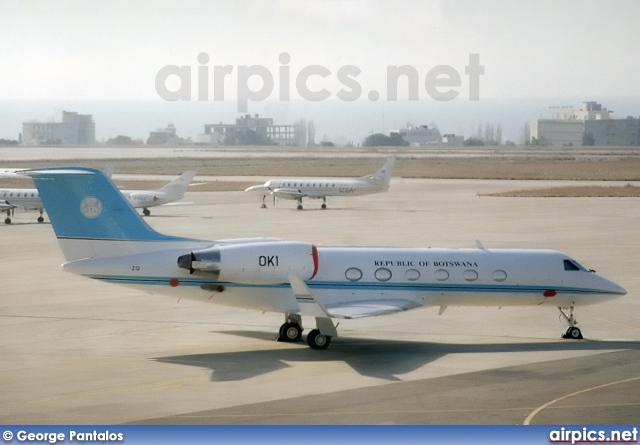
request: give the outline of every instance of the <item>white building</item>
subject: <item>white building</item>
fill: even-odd
[[[552,145],[561,146],[565,146],[569,145],[578,146],[582,145],[584,129],[584,121],[580,120],[541,119],[532,122],[530,127],[531,141],[540,140],[546,140]]]
[[[556,118],[562,120],[579,120],[583,121],[590,120],[597,120],[610,119],[610,114],[613,112],[602,107],[602,105],[594,101],[587,101],[589,102],[584,102],[580,109],[567,112],[560,112],[556,114]]]
[[[173,124],[169,124],[166,128],[160,128],[155,131],[150,132],[149,136],[146,143],[149,145],[158,145],[175,144],[179,143],[180,139],[177,135],[175,126]]]
[[[266,145],[293,146],[306,146],[306,129],[303,123],[288,125],[274,125],[272,118],[260,118],[257,114],[253,117],[248,114],[236,119],[236,124],[205,124],[205,133],[197,136],[197,141],[202,143],[234,145],[238,145],[249,144],[254,145],[258,143]]]
[[[398,134],[411,146],[417,147],[424,146],[436,145],[440,143],[442,138],[438,128],[434,126],[430,128],[426,125],[422,125],[417,127],[409,127],[390,132],[391,135]]]
[[[81,115],[76,112],[72,112],[62,111],[62,122],[23,122],[23,141],[25,145],[42,144],[59,144],[82,145],[89,145],[95,143],[95,124],[91,115]]]
[[[640,119],[630,116],[625,119],[611,119],[611,112],[595,101],[584,102],[580,109],[571,111],[556,113],[556,119],[539,119],[532,122],[530,128],[531,142],[542,139],[553,145],[575,145],[580,146],[584,145],[607,146],[611,145],[622,146],[640,146]]]

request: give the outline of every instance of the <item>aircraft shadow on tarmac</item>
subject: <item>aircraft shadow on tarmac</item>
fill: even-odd
[[[576,341],[474,344],[459,344],[359,339],[340,337],[333,340],[330,349],[322,351],[311,350],[304,342],[299,343],[300,347],[290,344],[280,344],[284,347],[264,350],[200,354],[160,357],[152,359],[159,362],[207,368],[212,370],[212,382],[240,381],[291,367],[290,362],[303,362],[307,363],[341,361],[348,365],[361,375],[393,381],[401,381],[397,376],[406,374],[449,354],[470,353],[511,353],[518,352],[585,351],[640,350],[640,342],[630,341]],[[232,335],[273,340],[273,335],[241,332],[224,332]]]

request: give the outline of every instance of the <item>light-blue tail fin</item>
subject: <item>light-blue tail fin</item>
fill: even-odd
[[[80,167],[59,167],[23,171],[23,173],[33,178],[54,230],[58,238],[113,240],[164,241],[183,240],[158,233],[145,223],[112,182],[99,170]]]

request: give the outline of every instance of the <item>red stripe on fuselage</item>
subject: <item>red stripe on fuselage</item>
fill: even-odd
[[[319,265],[317,247],[314,245],[312,245],[312,255],[314,266],[314,270],[312,276],[308,279],[313,279],[317,273]]]

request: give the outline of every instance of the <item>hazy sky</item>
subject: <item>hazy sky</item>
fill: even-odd
[[[471,53],[478,53],[485,72],[480,78],[480,97],[617,96],[639,95],[640,71],[640,2],[635,0],[609,1],[400,1],[352,0],[229,1],[103,0],[98,2],[77,0],[57,1],[6,0],[1,3],[3,22],[0,28],[0,99],[160,99],[155,89],[155,75],[165,65],[193,66],[192,97],[196,100],[198,53],[209,54],[209,95],[213,95],[213,65],[229,65],[236,67],[227,83],[226,98],[233,97],[237,89],[235,78],[239,65],[264,65],[277,77],[273,98],[277,98],[278,56],[284,52],[290,54],[291,86],[295,98],[295,76],[306,65],[323,65],[333,74],[309,84],[335,93],[342,87],[334,75],[342,65],[356,65],[362,72],[356,79],[363,88],[363,100],[369,90],[386,91],[386,67],[390,65],[410,65],[420,73],[420,98],[428,98],[423,83],[427,72],[437,65],[450,65],[461,75],[462,83],[457,90],[466,97],[469,87],[465,69]]]
[[[146,140],[149,131],[174,122],[181,137],[193,137],[202,132],[204,123],[233,122],[240,110],[237,98],[243,82],[238,80],[241,67],[261,65],[274,80],[263,101],[249,102],[247,112],[273,117],[277,123],[291,123],[299,119],[314,120],[319,138],[359,141],[372,132],[386,132],[409,124],[438,124],[441,130],[469,136],[484,123],[502,124],[506,138],[520,141],[523,125],[532,119],[552,116],[551,105],[579,106],[583,100],[597,100],[616,111],[615,117],[640,114],[640,2],[636,0],[524,1],[475,0],[471,1],[290,0],[286,1],[212,0],[100,0],[3,0],[0,5],[3,20],[0,29],[0,137],[17,138],[23,121],[59,119],[54,113],[66,109],[94,115],[98,141],[121,133]],[[181,66],[191,70],[189,101],[163,101],[156,88],[156,79],[165,66]],[[409,83],[401,76],[396,103],[387,100],[387,67],[405,65],[415,73],[414,92],[421,101],[408,101]],[[436,102],[426,89],[428,76],[444,64],[455,85],[439,91],[455,91],[456,99]],[[301,98],[296,81],[312,65],[322,66],[325,74],[304,77],[310,91],[327,90],[330,100],[315,102]],[[477,76],[479,101],[470,101],[471,77],[464,71],[474,53],[485,72]],[[186,87],[175,74],[162,77],[164,90],[184,93]],[[340,91],[353,91],[354,80],[360,90],[354,103],[336,97]],[[265,88],[263,73],[244,82],[255,92]],[[223,80],[224,101],[215,101],[216,82]],[[342,67],[349,69],[349,89],[339,74]],[[227,66],[231,74],[225,77],[216,74],[216,66]],[[281,79],[289,91],[290,101],[282,100]],[[368,95],[374,90],[379,97],[375,104]],[[198,75],[204,65],[208,75]],[[205,52],[209,61],[198,57]],[[138,106],[130,101],[146,101]],[[208,88],[204,94],[201,79]],[[289,60],[280,61],[284,52]]]

